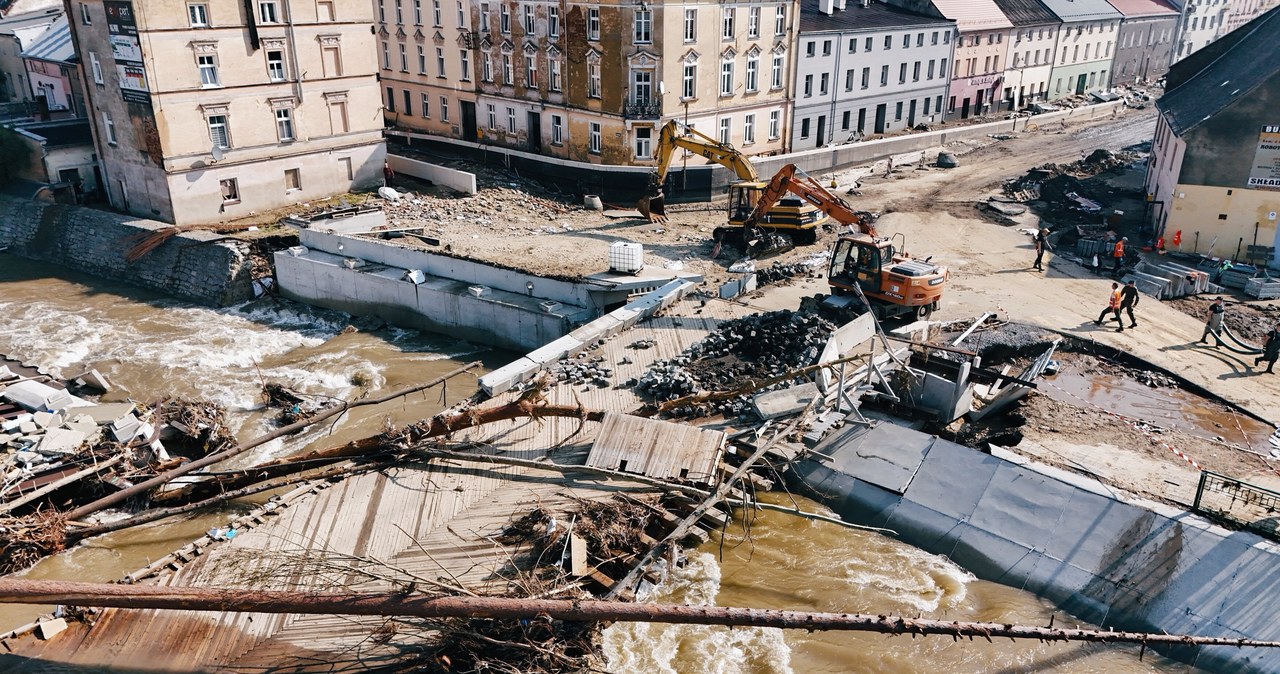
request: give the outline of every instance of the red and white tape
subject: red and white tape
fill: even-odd
[[[1122,415],[1078,396],[1050,382],[1043,382],[1058,391],[1088,406],[1096,409],[1107,415],[1117,418],[1126,423],[1145,435],[1149,439],[1185,461],[1199,471],[1205,470],[1193,459],[1154,435],[1143,421]]]

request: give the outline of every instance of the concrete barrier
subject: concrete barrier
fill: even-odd
[[[440,185],[445,186],[466,194],[473,195],[477,193],[476,174],[440,166],[398,155],[388,154],[387,159],[388,163],[395,172],[405,174]]]

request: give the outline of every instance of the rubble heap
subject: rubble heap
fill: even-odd
[[[655,362],[642,378],[627,383],[657,401],[668,401],[705,390],[731,390],[752,380],[760,380],[780,375],[816,362],[835,325],[815,313],[783,311],[752,315],[722,323],[717,330],[673,359]],[[744,394],[728,400],[673,410],[673,416],[694,417],[717,413],[729,416],[739,416],[751,410],[751,394]],[[786,386],[792,382],[781,382],[760,391]]]

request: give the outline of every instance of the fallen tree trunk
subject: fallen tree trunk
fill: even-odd
[[[541,616],[572,622],[620,621],[816,630],[857,631],[928,636],[1033,639],[1044,641],[1134,642],[1143,644],[1206,645],[1277,648],[1280,642],[1233,638],[1025,626],[999,623],[928,620],[880,615],[795,611],[713,606],[691,606],[586,600],[562,600],[459,596],[431,597],[391,593],[370,594],[279,591],[85,583],[13,579],[0,579],[0,602],[9,603],[203,611],[388,616],[447,618],[529,619]]]
[[[423,384],[412,386],[375,398],[370,398],[328,409],[309,419],[285,426],[244,444],[239,444],[225,450],[182,465],[136,485],[111,494],[85,505],[79,507],[67,514],[68,520],[79,520],[91,514],[119,504],[129,499],[143,494],[184,475],[204,467],[218,463],[256,447],[357,407],[377,404],[430,388],[481,365],[480,361],[474,361]]]

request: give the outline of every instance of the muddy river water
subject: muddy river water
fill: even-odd
[[[222,311],[195,307],[65,270],[0,254],[0,351],[71,376],[88,364],[105,373],[122,390],[109,396],[147,401],[170,395],[213,399],[228,407],[240,438],[255,437],[270,428],[257,400],[262,381],[278,381],[298,389],[342,397],[359,395],[358,381],[384,391],[432,378],[476,358],[492,369],[512,356],[442,337],[392,329],[344,331],[351,317],[284,302],[260,301]],[[946,559],[923,552],[882,535],[800,520],[776,512],[755,516],[747,538],[738,528],[694,551],[655,596],[658,600],[745,606],[920,615],[926,617],[1044,625],[1056,613],[1058,624],[1077,622],[1027,592],[976,579]],[[764,630],[616,625],[605,632],[610,672],[1116,672],[1190,672],[1196,670],[1149,654],[1139,662],[1136,647],[971,641],[848,634],[810,634]],[[248,504],[183,520],[171,520],[92,540],[28,570],[28,577],[112,581],[183,545]],[[473,382],[461,378],[442,395],[437,390],[270,445],[240,460],[248,462],[375,433],[387,419],[396,424],[426,417],[471,391]],[[0,632],[32,619],[37,608],[0,605]]]

